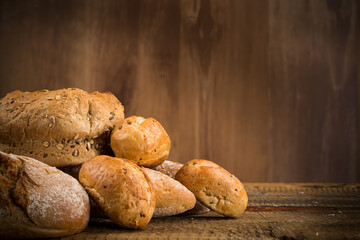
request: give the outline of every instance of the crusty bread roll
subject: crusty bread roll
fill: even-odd
[[[206,160],[195,159],[186,163],[176,174],[175,178],[179,181],[195,194],[196,197],[200,202],[214,211],[225,216],[232,217],[238,217],[245,211],[248,201],[248,197],[240,180],[218,165],[210,161]]]
[[[184,164],[172,161],[166,160],[163,163],[153,168],[153,169],[162,173],[170,177],[175,179],[175,176],[177,172]],[[183,215],[197,215],[204,214],[210,211],[210,209],[201,204],[199,201],[196,201],[195,207],[185,212]]]
[[[153,217],[161,217],[175,215],[182,213],[188,210],[193,208],[196,202],[196,199],[193,193],[191,192],[184,186],[179,182],[160,172],[147,168],[142,168],[146,173],[150,179],[155,190],[156,194],[156,207],[154,212]]]
[[[0,239],[15,238],[38,238],[57,237],[74,234],[80,232],[86,227],[89,220],[89,199],[87,193],[77,180],[70,176],[56,169],[29,157],[19,156],[0,152]]]
[[[116,97],[112,94],[108,92],[104,93],[95,92],[90,94],[80,89],[59,89],[61,90],[50,91],[46,90],[34,92],[27,92],[15,91],[8,94],[0,101],[0,151],[33,157],[51,166],[61,166],[76,165],[85,161],[99,154],[109,154],[112,150],[108,147],[110,132],[115,124],[124,118],[123,107]]]
[[[111,147],[115,154],[115,156],[131,160],[139,165],[149,167],[153,167],[162,163],[168,157],[171,145],[171,142],[169,136],[159,122],[152,118],[148,118],[146,119],[142,117],[132,116],[120,122],[113,130],[111,136]]]
[[[155,192],[149,178],[142,169],[132,162],[125,159],[109,157],[104,155],[95,157],[85,162],[82,166],[79,173],[79,180],[93,199],[111,220],[120,226],[133,229],[141,228],[147,225],[152,217],[156,203],[156,199]]]

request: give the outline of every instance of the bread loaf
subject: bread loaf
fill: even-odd
[[[29,157],[19,156],[0,152],[0,239],[15,238],[34,238],[57,237],[69,235],[82,231],[86,227],[89,220],[89,198],[83,187],[72,177],[56,169]]]
[[[117,157],[128,159],[141,166],[152,167],[159,165],[168,157],[171,145],[171,142],[169,136],[159,122],[152,118],[145,119],[141,117],[132,116],[120,122],[113,130],[111,136],[111,147]]]
[[[124,118],[123,107],[116,97],[112,94],[108,92],[104,93],[95,92],[90,94],[80,89],[59,89],[61,90],[50,91],[46,90],[34,92],[27,92],[15,91],[8,94],[0,100],[0,151],[33,157],[51,166],[60,166],[77,165],[99,154],[110,154],[112,149],[108,148],[110,132],[116,123]]]
[[[128,160],[106,156],[97,156],[85,162],[82,166],[79,173],[79,180],[93,199],[111,220],[120,226],[133,229],[141,228],[147,225],[152,217],[156,203],[156,199],[155,192],[149,178],[140,167]]]
[[[200,202],[214,211],[225,216],[232,217],[239,217],[246,209],[248,198],[242,183],[233,175],[218,165],[210,161],[206,160],[195,159],[188,162],[177,172],[175,178],[179,181],[195,194],[196,197]]]
[[[147,168],[143,168],[143,169],[150,179],[152,184],[154,187],[156,195],[156,207],[154,212],[153,217],[161,217],[175,215],[182,213],[188,210],[193,208],[196,202],[196,199],[193,193],[191,192],[184,186],[182,184],[166,175],[154,170]]]
[[[163,163],[153,168],[153,169],[162,173],[170,177],[175,179],[175,176],[177,172],[184,164],[167,160],[166,159]],[[183,215],[197,215],[204,214],[210,211],[210,209],[201,204],[199,201],[196,201],[195,207],[185,212]]]

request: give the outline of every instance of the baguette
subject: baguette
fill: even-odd
[[[87,193],[77,180],[53,167],[47,165],[29,157],[13,155],[0,152],[0,238],[42,238],[66,236],[80,232],[87,226],[89,219],[89,199]]]

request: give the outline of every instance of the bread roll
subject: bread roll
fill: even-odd
[[[115,124],[124,118],[123,107],[116,97],[112,94],[108,92],[104,93],[95,92],[90,94],[80,89],[58,89],[60,90],[50,91],[46,90],[34,92],[27,92],[15,91],[8,94],[0,101],[0,151],[33,157],[51,166],[59,166],[77,165],[99,154],[110,154],[112,149],[108,148],[110,132]]]
[[[120,122],[113,130],[111,136],[111,147],[117,157],[128,159],[141,166],[152,167],[159,165],[168,157],[171,145],[171,142],[169,136],[159,122],[152,118],[147,118],[147,119],[140,117],[132,116]]]
[[[143,169],[149,177],[154,188],[156,193],[156,206],[155,211],[153,217],[161,217],[174,215],[182,213],[188,210],[193,208],[196,202],[196,199],[193,193],[191,192],[184,186],[182,184],[166,175],[154,170],[146,168]]]
[[[56,169],[29,157],[19,156],[0,152],[0,239],[9,238],[38,238],[57,237],[69,235],[80,232],[86,227],[89,220],[89,199],[87,193],[77,180],[70,176]]]
[[[79,180],[93,199],[111,220],[122,227],[134,229],[141,228],[147,225],[152,217],[156,203],[156,199],[155,192],[148,177],[142,169],[132,162],[124,159],[105,156],[98,156],[85,162],[82,166],[79,173]]]
[[[196,197],[200,202],[214,211],[225,216],[232,217],[239,217],[246,209],[248,198],[243,185],[240,180],[218,165],[210,161],[206,160],[195,159],[188,162],[177,172],[175,178],[179,181],[195,194]]]
[[[153,169],[162,173],[174,179],[177,172],[184,164],[167,160],[166,159],[163,163],[153,168]],[[210,209],[201,204],[199,201],[196,201],[195,207],[185,212],[183,215],[197,215],[204,214],[210,211]]]

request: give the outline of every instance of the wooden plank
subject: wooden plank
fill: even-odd
[[[357,80],[358,78],[357,85],[357,97],[358,99],[357,104],[358,108],[357,113],[357,126],[360,126],[360,108],[359,110],[360,103],[360,75],[359,70],[358,70],[357,75]],[[360,69],[360,40],[359,42],[360,36],[360,32],[359,28],[356,32],[357,46],[357,69],[358,69]],[[357,175],[357,182],[360,182],[360,154],[358,154]],[[358,127],[357,130],[357,148],[359,152],[360,146],[360,127]],[[357,26],[360,26],[360,7],[358,4],[357,7]]]
[[[17,89],[21,89],[25,91],[33,91],[46,88],[51,89],[56,89],[64,87],[76,87],[88,89],[91,84],[87,78],[90,69],[86,62],[89,57],[87,40],[89,35],[86,18],[86,1],[38,1],[1,1],[0,13],[1,17],[0,26],[0,50],[1,54],[0,61],[0,97],[4,96],[6,93]]]
[[[295,182],[310,181],[314,182],[323,181],[333,182],[356,181],[357,152],[356,119],[357,114],[356,85],[357,70],[356,65],[356,45],[359,40],[356,38],[357,24],[357,1],[290,1],[277,0],[269,2],[269,97],[270,101],[269,110],[270,131],[269,136],[269,181],[288,181]]]
[[[214,213],[198,216],[180,216],[152,219],[148,226],[142,230],[130,230],[122,229],[108,220],[102,219],[93,219],[85,231],[76,235],[63,238],[68,240],[89,239],[177,239],[292,239],[360,239],[360,184],[265,184],[255,183],[245,185],[249,195],[249,207],[243,215],[237,219],[226,218]],[[322,199],[315,205],[306,203],[306,195],[310,195],[315,199]],[[283,206],[303,206],[291,210],[278,207],[279,203]],[[338,200],[342,201],[334,201],[333,208],[326,207],[331,199]],[[268,208],[254,208],[254,206],[268,206]],[[304,194],[297,194],[303,190]],[[286,204],[288,200],[291,204]]]
[[[179,68],[179,97],[178,118],[176,129],[179,135],[177,160],[185,162],[193,158],[202,158],[209,159],[218,163],[245,181],[265,181],[267,176],[267,47],[267,3],[260,1],[181,1],[180,57]]]
[[[288,210],[296,210],[296,207],[308,207],[311,209],[319,208],[346,209],[355,209],[360,208],[360,184],[319,184],[308,183],[298,184],[288,184],[260,183],[248,184],[250,183],[244,185],[249,197],[249,207],[256,209],[256,207],[275,207],[273,208],[289,207]]]
[[[325,239],[360,239],[360,211],[350,212],[338,212],[326,211],[322,212],[312,211],[305,214],[297,212],[245,212],[241,218],[237,219],[229,219],[212,214],[206,216],[194,217],[170,217],[157,219],[153,219],[145,229],[138,231],[122,229],[107,220],[93,220],[85,231],[76,235],[62,238],[68,240],[97,239],[105,239],[109,240],[114,239]]]

